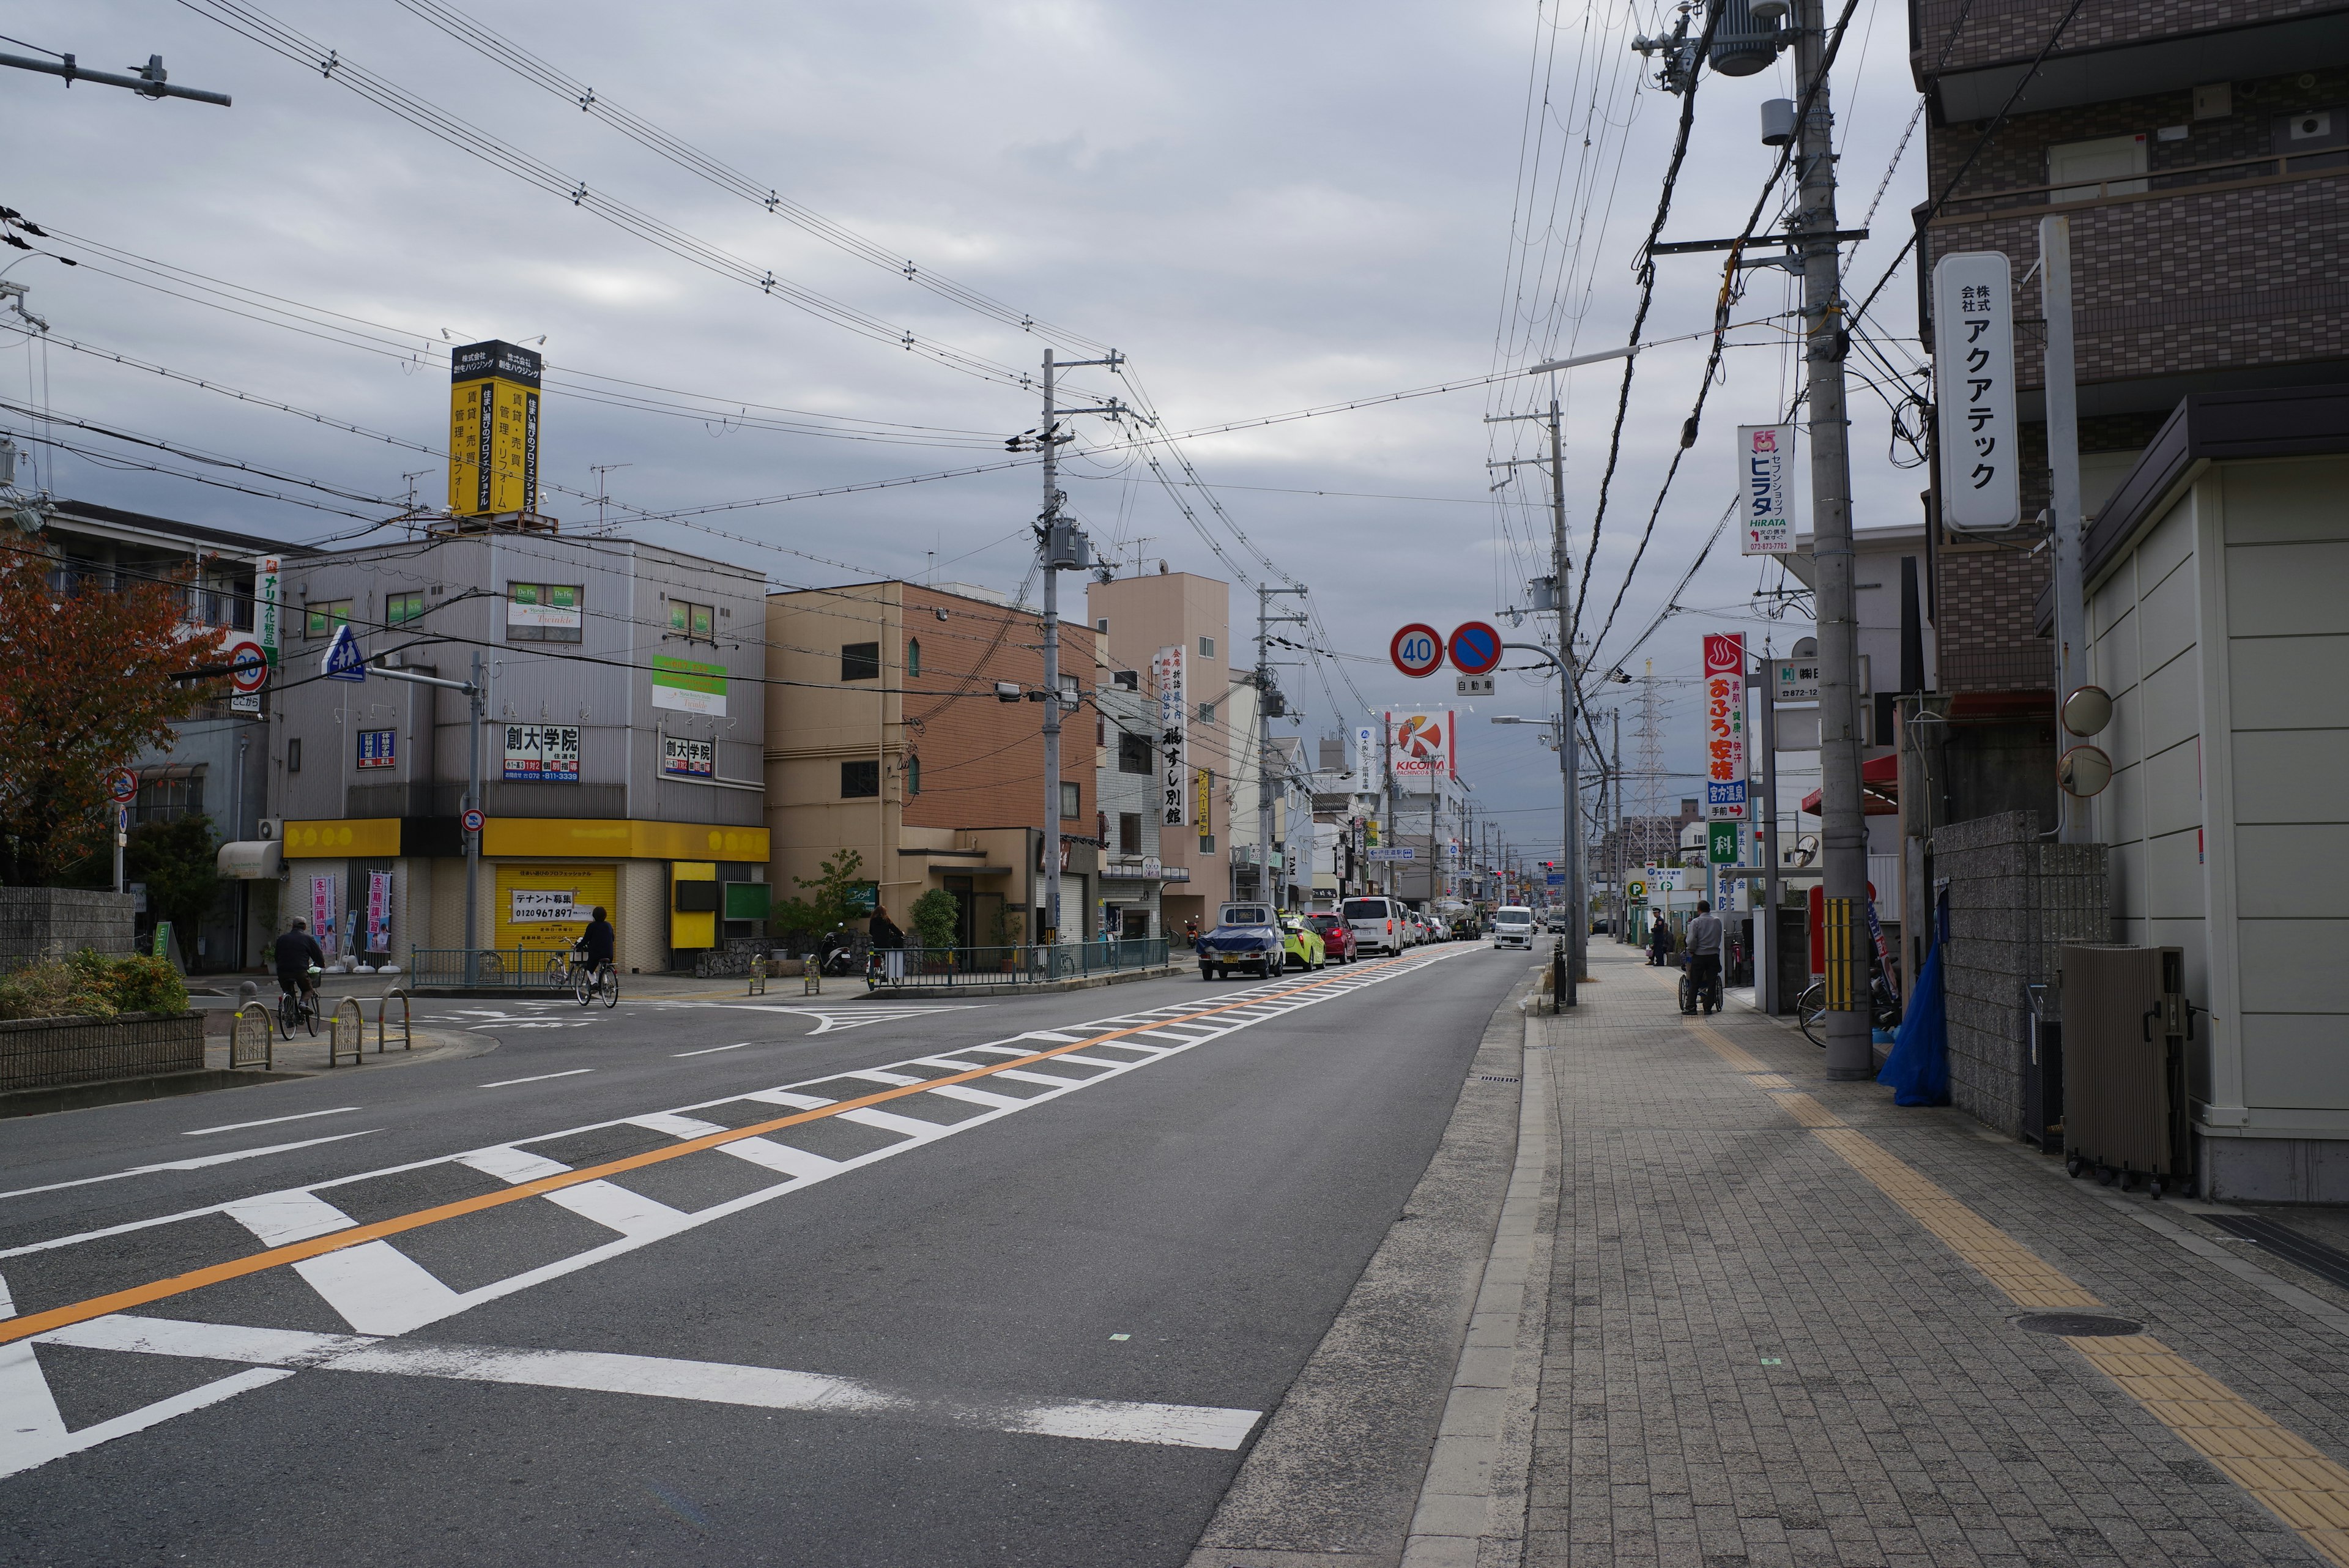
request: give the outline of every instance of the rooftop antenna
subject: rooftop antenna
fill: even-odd
[[[632,463],[614,463],[599,465],[591,465],[591,472],[597,475],[598,484],[597,501],[598,514],[597,531],[602,532],[607,527],[606,514],[607,494],[605,475],[614,470],[632,466]]]

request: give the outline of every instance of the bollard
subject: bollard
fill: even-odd
[[[817,960],[811,958],[803,961],[802,979],[803,984],[802,994],[806,996],[821,995],[822,992],[822,974]]]
[[[1568,1004],[1567,969],[1567,955],[1563,940],[1554,945],[1551,965],[1552,1010],[1554,1013],[1561,1012]]]
[[[749,985],[746,995],[754,996],[766,994],[767,960],[761,957],[751,959]]]
[[[401,1001],[403,1009],[403,1050],[412,1050],[412,1012],[409,996],[404,988],[395,986],[388,990],[379,1001],[378,1024],[378,1054],[382,1055],[386,1047],[386,1016],[389,1001],[396,997]]]
[[[233,1069],[251,1066],[256,1064],[246,1049],[257,1035],[261,1047],[260,1066],[274,1070],[274,1023],[269,1010],[254,999],[241,1005],[232,1022],[228,1066]],[[257,990],[247,981],[247,988]]]
[[[365,1034],[363,1015],[357,997],[346,996],[337,1002],[335,1012],[329,1022],[329,1068],[337,1065],[344,1050],[346,1011],[349,1019],[349,1055],[353,1065],[362,1062]]]

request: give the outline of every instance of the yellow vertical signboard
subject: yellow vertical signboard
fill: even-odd
[[[459,516],[537,512],[541,356],[531,350],[494,340],[460,347],[452,351],[449,510]]]

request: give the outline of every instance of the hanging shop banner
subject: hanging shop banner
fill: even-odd
[[[656,655],[652,659],[650,701],[653,707],[717,717],[727,716],[727,666],[677,659]]]
[[[715,742],[664,735],[661,771],[667,776],[709,779],[715,777]]]
[[[1454,751],[1454,713],[1387,715],[1392,772],[1399,779],[1424,781],[1456,775]]]
[[[1381,773],[1378,727],[1368,724],[1360,724],[1353,727],[1354,767],[1354,788],[1357,794],[1374,794],[1380,787]]]
[[[368,889],[367,897],[364,950],[369,954],[390,952],[391,899],[391,872],[376,871],[368,873]]]
[[[1795,425],[1738,426],[1738,440],[1744,512],[1742,554],[1748,556],[1783,556],[1794,553],[1793,487]]]
[[[1711,819],[1736,822],[1747,817],[1745,738],[1744,659],[1743,634],[1707,634],[1702,640],[1706,742],[1707,815]]]
[[[1212,814],[1211,809],[1214,776],[1212,770],[1195,769],[1194,783],[1194,817],[1204,851],[1212,846]]]
[[[531,782],[580,782],[581,729],[577,725],[507,724],[502,726],[504,733],[503,779],[510,781]]]
[[[2019,445],[2016,419],[2013,292],[2009,259],[1999,252],[1967,252],[1944,255],[1932,272],[1933,338],[1938,404],[1939,510],[1943,527],[1961,533],[2012,529],[2021,519]]]
[[[278,663],[278,604],[280,557],[264,556],[256,564],[254,575],[254,640],[258,642],[269,671],[274,673]],[[262,691],[234,692],[228,701],[231,711],[258,714],[263,711]]]
[[[389,769],[397,765],[395,729],[357,731],[357,750],[356,765],[358,770]]]
[[[332,875],[323,875],[311,877],[311,904],[310,919],[312,933],[322,948],[331,951],[336,904],[336,878]]]
[[[1159,707],[1159,758],[1162,826],[1180,826],[1191,820],[1191,780],[1187,755],[1188,701],[1185,649],[1182,644],[1161,648],[1153,658],[1152,670]],[[1202,834],[1208,831],[1203,799],[1197,817]]]

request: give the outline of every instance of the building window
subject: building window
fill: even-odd
[[[352,601],[345,600],[313,603],[305,606],[305,636],[309,639],[331,638],[337,628],[349,622]]]
[[[302,742],[299,737],[288,738],[286,745],[286,769],[289,774],[301,772],[302,763]]]
[[[1199,835],[1198,843],[1199,851],[1203,854],[1213,854],[1216,849],[1216,838],[1212,833],[1204,832]]]
[[[1118,849],[1121,854],[1133,855],[1141,853],[1143,846],[1142,816],[1137,813],[1121,813],[1118,822]]]
[[[133,819],[139,823],[167,821],[186,815],[203,815],[203,777],[200,768],[177,776],[163,776],[140,779],[133,809]]]
[[[1199,722],[1206,723],[1216,722],[1216,704],[1210,701],[1202,701],[1198,706],[1197,715]]]
[[[509,583],[506,624],[508,640],[576,643],[583,641],[584,616],[584,590],[580,585],[530,583]]]
[[[905,760],[904,767],[905,791],[909,799],[921,794],[921,763],[918,755],[909,755]]]
[[[2147,168],[2146,138],[2142,133],[2048,145],[2046,151],[2048,184],[2064,185],[2070,181],[2112,182],[2101,187],[2093,183],[2055,190],[2048,198],[2053,204],[2145,192],[2146,182],[2126,176],[2144,174]]]
[[[1122,730],[1119,734],[1117,765],[1118,771],[1123,774],[1148,776],[1154,772],[1154,757],[1152,741],[1148,735]]]
[[[1216,643],[1214,639],[1203,636],[1199,639],[1199,650],[1201,658],[1211,659],[1216,658]]]
[[[841,650],[841,679],[843,682],[878,679],[880,675],[880,646],[877,641],[843,645]]]
[[[909,678],[919,677],[922,672],[922,649],[917,638],[907,641],[905,659],[905,673]]]
[[[1061,785],[1061,796],[1060,815],[1062,820],[1077,820],[1081,815],[1081,786],[1078,783],[1063,781]]]
[[[876,758],[841,763],[841,798],[877,798],[880,794],[879,772],[881,767]]]
[[[1104,635],[1109,631],[1110,624],[1108,618],[1103,617],[1097,619],[1097,631]]]
[[[668,636],[684,638],[689,641],[714,641],[714,611],[711,606],[672,598],[668,600]]]

